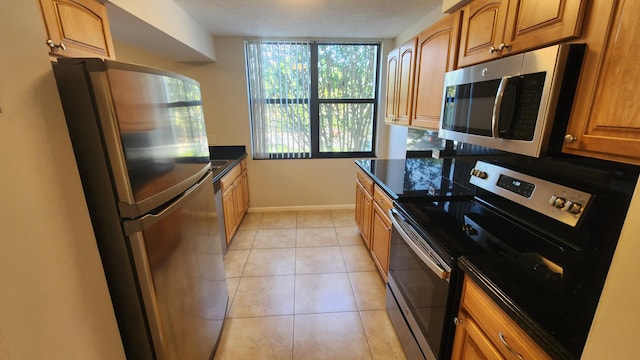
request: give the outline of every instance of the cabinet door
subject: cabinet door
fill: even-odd
[[[372,197],[365,189],[360,182],[356,181],[356,223],[360,230],[364,242],[368,249],[371,250],[371,230],[372,208]]]
[[[355,220],[356,224],[360,230],[361,234],[362,232],[362,209],[363,211],[362,200],[363,197],[362,192],[362,187],[358,181],[356,181],[355,186]]]
[[[365,244],[370,251],[372,244],[371,238],[372,236],[372,229],[373,207],[373,201],[372,197],[368,192],[364,191],[363,194],[363,204],[362,202],[363,210],[363,216],[362,220],[363,228],[363,237],[365,241]]]
[[[409,125],[412,112],[415,60],[415,53],[417,38],[415,38],[404,44],[400,49],[398,63],[397,94],[397,102],[395,124]]]
[[[232,190],[233,194],[233,197],[235,213],[236,225],[237,227],[239,225],[244,215],[244,205],[245,205],[242,181],[242,176],[240,176],[234,181]]]
[[[250,204],[249,197],[248,177],[248,173],[246,169],[242,172],[241,179],[240,188],[242,200],[243,200],[243,215],[245,214],[248,209]]]
[[[372,244],[371,249],[371,253],[378,269],[385,282],[387,282],[389,259],[391,232],[391,222],[381,208],[374,201],[373,208],[373,218],[371,240]]]
[[[486,337],[472,318],[460,313],[458,316],[451,360],[480,360],[505,359],[500,353]]]
[[[95,57],[115,59],[114,51],[106,9],[104,5],[94,0],[40,0],[41,6],[49,40],[56,46],[48,48],[52,56],[73,57]]]
[[[460,44],[458,66],[461,67],[489,60],[494,59],[500,56],[500,52],[491,49],[498,49],[502,42],[508,10],[508,0],[474,0],[463,9],[463,18],[461,27]]]
[[[523,51],[547,45],[580,35],[587,0],[510,0],[507,23],[503,42],[508,46],[501,55]]]
[[[399,49],[394,49],[388,54],[387,61],[387,81],[386,88],[385,111],[385,121],[392,123],[395,119],[397,100],[397,81],[398,69]]]
[[[223,213],[225,226],[226,242],[228,246],[237,227],[235,212],[236,213],[235,207],[234,194],[233,187],[223,193]]]
[[[411,125],[438,130],[442,104],[445,72],[456,69],[457,62],[461,13],[457,12],[434,24],[418,35],[416,52],[415,85]]]
[[[637,90],[637,80],[640,76],[638,61],[640,57],[640,23],[637,19],[640,15],[640,1],[630,1],[600,0],[591,2],[586,24],[587,30],[584,39],[588,44],[588,50],[584,59],[567,133],[574,141],[564,144],[562,152],[640,165],[640,94]]]
[[[525,332],[515,321],[511,318],[472,280],[466,276],[465,277],[463,288],[463,293],[460,306],[467,315],[462,323],[472,318],[475,323],[482,332],[488,341],[492,343],[497,351],[507,358],[518,358],[544,360],[552,360]]]

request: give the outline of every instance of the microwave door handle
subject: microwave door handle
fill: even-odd
[[[492,114],[492,121],[491,126],[492,130],[492,134],[491,134],[493,138],[499,138],[500,111],[502,107],[502,103],[504,94],[507,87],[508,80],[512,77],[509,76],[502,77],[497,91]]]

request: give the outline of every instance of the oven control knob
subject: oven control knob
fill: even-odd
[[[469,236],[474,236],[478,234],[478,231],[470,225],[468,224],[464,224],[462,227],[463,231]]]
[[[552,195],[549,201],[549,204],[557,208],[563,209],[565,207],[566,203],[566,199],[553,195]]]
[[[473,176],[477,177],[481,179],[486,179],[488,178],[488,174],[485,172],[474,168],[473,170],[472,168],[470,175]]]
[[[570,201],[567,201],[567,202],[564,208],[562,209],[572,214],[579,214],[582,210],[582,204]]]

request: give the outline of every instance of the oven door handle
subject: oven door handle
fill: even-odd
[[[405,242],[416,254],[431,271],[441,279],[449,281],[451,270],[444,267],[441,261],[435,260],[435,255],[426,252],[415,243],[399,223],[400,221],[404,221],[401,215],[397,213],[394,209],[390,209],[390,217],[394,227]]]

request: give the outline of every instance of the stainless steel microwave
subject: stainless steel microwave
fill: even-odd
[[[570,107],[577,77],[585,48],[585,44],[560,44],[460,69],[446,73],[439,136],[443,138],[534,157],[540,157],[546,153],[559,101],[563,107]]]

